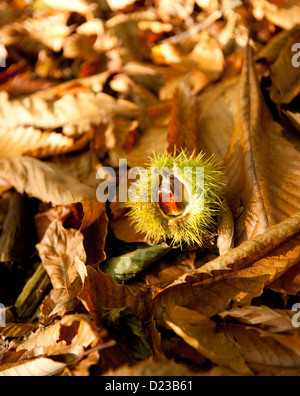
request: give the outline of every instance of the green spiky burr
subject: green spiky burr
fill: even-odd
[[[165,242],[172,246],[192,246],[196,244],[202,247],[205,241],[214,235],[216,226],[215,218],[219,211],[221,205],[224,187],[224,176],[214,156],[206,159],[204,153],[188,155],[186,150],[177,155],[172,155],[167,152],[155,155],[150,159],[148,169],[140,173],[139,179],[133,185],[133,191],[126,206],[130,209],[128,214],[138,232],[146,234],[147,239],[151,240],[154,244]]]

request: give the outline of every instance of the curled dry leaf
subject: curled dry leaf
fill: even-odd
[[[60,349],[65,346],[70,346],[70,351],[76,351],[77,348],[78,353],[82,352],[84,348],[97,345],[101,340],[98,333],[87,315],[73,314],[75,315],[67,315],[59,321],[47,327],[46,329],[37,331],[31,335],[28,339],[18,345],[17,351],[26,350],[27,357],[34,357],[42,354],[46,356],[50,355],[59,354]],[[64,348],[64,354],[68,351]]]
[[[179,22],[184,21],[192,14],[195,4],[195,0],[156,0],[155,3],[156,3],[158,16],[163,20],[167,22],[171,21],[175,21]]]
[[[292,318],[294,314],[292,311],[286,310],[272,309],[266,306],[245,306],[245,307],[233,309],[229,311],[223,313],[219,315],[222,319],[229,318],[234,318],[239,322],[246,325],[256,326],[262,329],[274,334],[290,332],[295,333],[300,331],[293,327]]]
[[[203,355],[218,365],[227,367],[240,374],[248,375],[253,373],[247,366],[242,355],[233,342],[226,338],[223,332],[217,330],[217,326],[215,322],[204,316],[194,311],[184,308],[175,306],[167,309],[165,319],[166,324],[178,335],[181,337],[190,345]]]
[[[299,336],[280,334],[273,334],[269,332],[248,326],[234,325],[233,324],[224,326],[224,332],[227,338],[233,340],[243,355],[249,366],[256,374],[263,375],[295,375],[295,371],[299,374],[299,364],[300,360],[299,351]]]
[[[300,291],[300,262],[294,266],[290,269],[282,276],[271,284],[269,288],[280,293],[286,294],[292,296],[293,296],[297,295]]]
[[[186,148],[188,153],[198,155],[199,153],[199,149],[197,143],[198,109],[195,95],[193,94],[189,85],[188,81],[184,81],[174,96],[171,114],[171,118],[168,135],[168,152],[172,154],[176,152],[180,152],[182,148]]]
[[[235,238],[237,244],[252,238],[297,212],[299,208],[300,187],[298,182],[300,173],[300,154],[296,147],[297,143],[292,140],[278,123],[274,121],[272,115],[263,98],[252,60],[252,51],[248,46],[240,91],[239,109],[236,120],[235,130],[225,162],[226,173],[228,182],[226,198],[236,221],[236,231]]]
[[[71,152],[82,149],[86,145],[88,141],[85,137],[75,143],[74,139],[62,135],[62,134],[47,132],[43,132],[30,127],[28,128],[19,127],[15,129],[0,129],[0,137],[1,141],[0,154],[0,158],[10,158],[24,155],[37,157],[39,158],[48,157],[61,154],[65,154]]]
[[[254,14],[258,19],[262,19],[265,16],[271,22],[280,27],[284,29],[291,29],[296,25],[300,23],[300,8],[298,0],[288,0],[283,2],[279,2],[278,1],[279,5],[266,0],[251,0],[254,7]]]
[[[20,361],[16,363],[7,364],[3,365],[0,369],[0,377],[25,377],[30,376],[37,377],[48,376],[52,376],[64,370],[67,365],[66,363],[58,362],[51,359],[52,358],[38,357],[40,358],[29,359],[24,361]]]
[[[298,213],[287,220],[278,225],[274,226],[268,231],[242,244],[225,255],[221,256],[200,268],[183,275],[156,296],[154,300],[157,316],[161,318],[165,309],[173,304],[198,311],[206,316],[211,317],[224,311],[230,304],[235,303],[242,305],[249,305],[253,298],[261,295],[264,289],[300,261],[300,247],[299,243],[300,233],[300,214]]]
[[[211,87],[197,98],[198,102],[199,115],[198,116],[199,121],[198,125],[197,142],[200,149],[205,151],[209,155],[215,154],[219,162],[223,162],[228,150],[232,138],[237,110],[238,104],[238,98],[239,80],[235,78],[233,79],[222,81]]]
[[[67,94],[58,100],[54,98],[47,101],[34,94],[23,99],[9,100],[8,95],[4,92],[0,92],[0,98],[1,110],[0,114],[1,118],[0,126],[7,128],[16,128],[23,125],[30,125],[37,128],[46,129],[54,129],[68,125],[68,129],[72,125],[76,126],[81,130],[86,131],[86,126],[101,119],[101,115],[112,114],[116,113],[125,115],[131,112],[138,112],[139,108],[130,102],[115,99],[110,96],[103,93],[93,94],[95,93],[79,93],[76,95]]]
[[[278,59],[274,63],[271,68],[271,76],[272,84],[270,94],[272,101],[278,104],[287,104],[292,102],[300,93],[300,71],[299,67],[294,67],[292,60],[296,52],[291,52],[294,45],[300,42],[300,26],[291,31],[285,44],[278,55]]]
[[[83,219],[82,227],[85,228],[95,222],[105,210],[105,205],[96,201],[95,190],[87,185],[81,183],[75,178],[66,173],[59,167],[54,164],[44,162],[34,159],[26,157],[8,159],[0,159],[0,183],[8,188],[13,187],[22,194],[25,193],[30,196],[39,199],[43,202],[50,203],[54,206],[64,205],[68,205],[72,203],[82,203],[85,216]]]
[[[55,220],[50,225],[47,230],[42,241],[36,246],[44,266],[50,277],[52,284],[55,289],[64,289],[68,290],[78,275],[75,263],[75,257],[77,256],[81,261],[86,262],[86,255],[83,244],[83,236],[81,232],[73,229],[65,229],[60,221]]]
[[[143,322],[150,316],[147,308],[146,293],[142,290],[133,291],[130,287],[123,284],[119,285],[110,275],[107,275],[100,271],[97,271],[91,267],[87,267],[87,274],[82,292],[80,293],[78,297],[95,320],[98,321],[102,314],[103,308],[121,308],[125,306],[132,309],[132,310]]]
[[[48,228],[42,240],[37,246],[38,251],[44,267],[48,274],[54,289],[52,296],[52,301],[55,302],[55,306],[50,314],[50,316],[56,313],[62,314],[66,311],[70,310],[78,304],[77,296],[81,290],[82,284],[78,270],[80,265],[85,265],[86,261],[86,253],[83,244],[83,236],[81,232],[73,229],[65,229],[60,221],[54,220]]]
[[[220,256],[228,253],[234,246],[234,223],[232,214],[230,209],[225,199],[222,204],[218,218],[218,237],[217,246],[219,249]]]

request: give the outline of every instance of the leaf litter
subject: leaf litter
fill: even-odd
[[[272,1],[157,0],[153,1],[119,0],[95,1],[5,0],[0,3],[0,40],[6,55],[1,54],[0,85],[0,320],[5,316],[6,325],[0,328],[0,376],[169,376],[300,375],[300,344],[297,308],[300,301],[300,183],[300,136],[299,95],[300,67],[294,67],[292,47],[300,41],[300,2],[292,0]],[[155,245],[144,234],[137,232],[127,215],[128,209],[117,202],[99,203],[96,196],[98,170],[110,166],[121,176],[120,159],[127,159],[129,168],[146,165],[153,154],[182,152],[190,154],[204,152],[209,159],[213,154],[225,172],[226,184],[221,210],[215,220],[215,228],[202,246],[170,247],[167,243]]]

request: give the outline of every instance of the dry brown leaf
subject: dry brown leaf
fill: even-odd
[[[59,350],[63,349],[62,354],[68,351],[63,347],[70,346],[70,351],[77,351],[80,355],[80,349],[87,348],[90,346],[94,346],[100,341],[99,334],[95,329],[92,323],[87,315],[77,314],[66,316],[52,325],[48,326],[46,329],[37,331],[31,335],[28,339],[18,345],[17,351],[26,350],[26,357],[34,357],[42,354],[46,356],[47,355],[61,354]]]
[[[57,374],[62,371],[63,371],[67,364],[66,363],[56,362],[50,358],[40,357],[39,358],[31,359],[26,360],[15,363],[8,364],[4,364],[0,369],[0,377],[26,377],[31,376],[35,377],[50,376]]]
[[[300,349],[299,336],[279,334],[273,334],[258,328],[254,328],[237,325],[226,324],[224,327],[224,331],[227,337],[233,340],[243,355],[248,364],[255,373],[263,375],[284,375],[284,370],[297,369],[299,373],[300,363]]]
[[[66,38],[63,45],[63,52],[65,57],[73,59],[79,58],[92,61],[99,58],[99,54],[113,49],[117,44],[117,39],[112,31],[106,31],[104,22],[99,19],[92,19],[81,25],[76,29],[76,33]]]
[[[283,275],[269,286],[269,288],[280,293],[295,296],[300,292],[300,262],[294,266],[290,269]]]
[[[67,26],[68,17],[68,13],[57,13],[54,15],[49,15],[44,16],[26,19],[22,24],[22,36],[19,45],[22,45],[22,40],[24,40],[24,35],[28,34],[31,39],[42,43],[47,47],[52,49],[53,51],[57,52],[61,51],[63,43],[66,38],[70,33],[73,27]]]
[[[300,68],[293,66],[292,59],[295,54],[292,50],[293,45],[300,42],[300,26],[291,31],[288,39],[278,55],[277,59],[271,68],[271,75],[272,85],[270,91],[271,99],[277,104],[287,104],[292,102],[300,93]],[[300,11],[300,5],[299,7],[299,13]]]
[[[252,238],[299,211],[300,186],[298,182],[300,173],[300,154],[296,147],[296,143],[284,134],[283,128],[275,121],[263,98],[252,61],[252,52],[249,46],[246,52],[245,66],[241,83],[240,100],[240,106],[237,116],[235,130],[225,162],[227,179],[228,181],[226,198],[236,220],[236,233],[235,238],[237,244]]]
[[[196,99],[195,95],[192,92],[188,82],[186,80],[180,87],[174,96],[171,114],[171,118],[168,135],[168,152],[173,155],[175,152],[180,153],[182,149],[186,149],[190,155],[194,153],[195,155],[199,155],[199,149],[197,143],[198,110]]]
[[[129,211],[120,203],[111,203],[110,208],[113,216],[110,223],[111,230],[117,239],[129,243],[137,243],[141,242],[150,243],[150,240],[146,238],[146,235],[144,234],[137,233],[131,219],[125,214]]]
[[[298,112],[290,111],[286,110],[285,112],[283,109],[283,112],[290,120],[294,126],[298,131],[300,134],[300,113]],[[296,148],[299,149],[299,147]]]
[[[224,200],[221,207],[220,212],[218,216],[218,236],[217,247],[219,248],[219,252],[220,256],[228,253],[234,246],[234,223],[231,211],[226,201]]]
[[[173,254],[162,260],[156,265],[148,270],[143,276],[143,278],[147,285],[151,287],[153,296],[154,297],[161,291],[169,285],[188,272],[197,269],[195,262],[196,258],[196,252],[184,252],[180,253],[176,251]]]
[[[199,105],[198,145],[200,149],[205,151],[209,156],[215,154],[219,162],[222,162],[226,155],[231,141],[234,128],[234,122],[236,115],[238,103],[238,94],[239,80],[235,78],[227,81],[223,81],[213,86],[198,97]]]
[[[96,199],[96,193],[94,189],[85,184],[81,183],[75,178],[66,173],[57,165],[26,157],[20,157],[11,159],[0,159],[0,185],[4,185],[7,188],[13,187],[21,194],[25,193],[46,203],[50,203],[54,206],[67,205],[74,203],[82,203],[85,215],[82,226],[84,228],[94,223],[101,215],[105,210],[105,205],[99,203]]]
[[[52,290],[50,295],[52,310],[49,314],[50,317],[56,314],[62,315],[69,311],[73,310],[78,304],[77,296],[81,291],[85,276],[86,270],[86,264],[87,260],[84,245],[84,239],[83,235],[80,231],[72,229],[65,229],[60,220],[54,220],[48,228],[41,242],[36,246],[44,267],[48,274],[54,289]]]
[[[50,278],[54,289],[64,289],[68,290],[74,282],[78,275],[77,269],[75,263],[75,257],[77,256],[82,262],[86,263],[86,255],[83,243],[83,236],[81,232],[73,229],[65,229],[61,221],[55,219],[48,228],[41,242],[36,246],[44,267]]]
[[[25,155],[31,155],[40,158],[53,156],[61,154],[65,154],[73,151],[80,150],[87,142],[81,140],[80,144],[73,139],[62,135],[62,134],[47,132],[42,132],[33,128],[19,127],[15,129],[0,129],[0,137],[1,141],[0,154],[0,158],[10,158]]]
[[[223,332],[217,330],[217,326],[215,322],[195,311],[180,307],[176,306],[167,309],[165,317],[165,322],[176,334],[184,339],[188,344],[217,365],[224,366],[240,374],[249,375],[253,374],[249,368],[248,368],[242,355],[233,342],[226,338]]]
[[[8,3],[2,2],[0,6],[0,26],[7,25],[5,24],[10,24],[14,22],[23,14],[23,10],[20,8],[13,7],[15,8],[9,7]]]
[[[269,21],[282,28],[287,30],[292,29],[296,25],[300,23],[300,8],[298,0],[288,0],[280,3],[284,5],[278,6],[272,2],[265,0],[251,0],[254,7],[254,14],[258,19],[262,19],[265,15]]]
[[[200,268],[183,275],[156,296],[154,302],[157,316],[160,320],[166,307],[177,305],[195,310],[206,316],[211,317],[224,311],[230,304],[235,303],[242,305],[249,305],[253,298],[261,295],[265,287],[271,284],[288,270],[300,261],[300,214],[298,213],[278,225],[274,226],[268,231],[230,251],[227,255],[221,256]]]
[[[194,94],[198,94],[210,83],[219,79],[224,69],[224,55],[217,41],[209,38],[207,34],[204,34],[199,37],[199,42],[189,54],[184,54],[174,45],[168,42],[158,45],[152,48],[152,57],[155,63],[171,66],[164,72],[164,85],[161,87],[159,96],[161,100],[168,100],[172,99],[180,85],[187,80],[189,83]]]
[[[100,271],[97,271],[91,267],[87,267],[87,276],[82,291],[78,297],[91,315],[97,322],[100,320],[103,308],[119,308],[126,307],[131,308],[134,313],[140,317],[143,322],[149,315],[148,309],[146,307],[145,293],[141,290],[135,291],[128,286],[124,285],[120,285],[109,275],[107,275]]]
[[[251,326],[255,326],[274,334],[277,333],[283,333],[290,332],[294,333],[300,330],[298,330],[293,327],[292,318],[294,314],[291,310],[286,310],[272,309],[266,306],[244,306],[246,307],[232,309],[219,315],[221,318],[234,319],[243,324]]]
[[[132,149],[130,153],[126,153],[123,148],[124,130],[115,129],[113,138],[115,142],[115,146],[109,151],[110,163],[112,167],[119,167],[119,160],[126,158],[128,161],[128,166],[132,168],[146,166],[149,162],[149,157],[153,156],[154,153],[164,152],[167,148],[168,127],[163,121],[162,125],[155,125],[155,120],[151,119],[152,123],[146,127],[137,143]]]
[[[65,127],[64,133],[69,135],[74,128],[79,135],[89,130],[92,123],[99,124],[103,117],[109,114],[116,114],[128,116],[130,114],[137,114],[139,111],[139,107],[130,102],[123,100],[117,100],[109,95],[103,93],[83,92],[76,94],[71,94],[65,93],[62,97],[58,99],[54,96],[50,97],[50,94],[54,95],[60,91],[59,85],[55,90],[52,88],[41,93],[34,94],[21,99],[9,100],[8,94],[4,92],[0,92],[0,103],[1,107],[0,116],[0,127],[5,128],[16,128],[20,126],[31,126],[38,129],[44,129],[49,130],[61,127]]]
[[[155,0],[158,15],[163,21],[168,22],[174,22],[172,23],[184,21],[192,14],[195,4],[195,0]]]

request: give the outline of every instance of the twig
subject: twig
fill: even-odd
[[[21,319],[27,318],[31,316],[37,308],[45,294],[48,290],[51,284],[50,278],[41,263],[34,274],[27,283],[24,288],[17,300],[15,306],[18,316]]]

